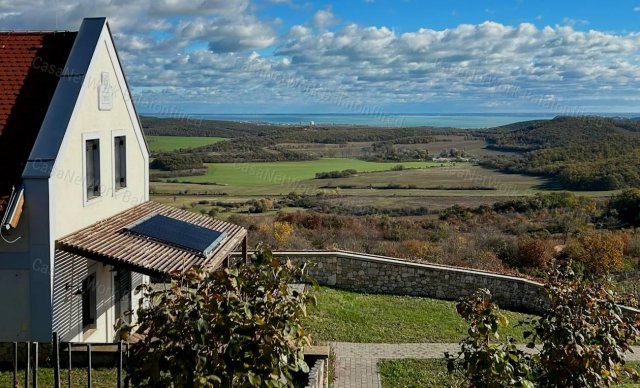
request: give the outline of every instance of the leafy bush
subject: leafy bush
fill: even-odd
[[[536,322],[535,331],[532,335],[531,344],[539,341],[543,346],[538,357],[541,372],[538,381],[542,386],[565,387],[569,386],[588,387],[610,386],[619,383],[622,373],[631,374],[638,378],[637,371],[630,369],[624,370],[625,354],[639,338],[638,327],[640,323],[624,317],[622,310],[616,303],[616,296],[606,283],[576,279],[570,271],[566,273],[558,272],[545,287],[550,300],[550,310]]]
[[[564,252],[564,256],[576,262],[586,274],[593,275],[603,275],[620,271],[624,265],[624,256],[625,240],[623,236],[617,233],[611,232],[591,232],[569,242]]]
[[[292,377],[297,371],[308,372],[308,366],[304,363],[303,347],[311,341],[302,326],[307,304],[313,298],[307,290],[289,289],[289,284],[309,282],[305,268],[294,267],[290,262],[282,264],[272,258],[268,251],[252,256],[252,263],[213,272],[195,269],[173,276],[168,290],[155,290],[149,286],[142,286],[145,303],[137,310],[139,327],[122,326],[120,333],[125,336],[134,329],[144,334],[143,339],[131,346],[127,374],[134,386],[156,387],[253,386],[276,387],[292,386]]]
[[[608,206],[610,213],[618,218],[619,221],[624,224],[636,227],[640,226],[640,189],[629,189],[613,197]]]
[[[491,303],[491,293],[484,288],[457,303],[458,313],[470,323],[469,336],[460,342],[461,349],[457,356],[446,354],[450,371],[461,370],[473,387],[500,387],[505,386],[528,387],[607,387],[620,382],[623,374],[639,379],[638,371],[625,367],[625,354],[639,338],[640,316],[636,321],[624,316],[616,301],[616,295],[609,289],[608,284],[576,279],[571,271],[556,271],[552,279],[545,287],[549,300],[548,311],[534,321],[534,332],[525,332],[529,348],[535,348],[537,342],[542,346],[538,354],[528,354],[516,347],[513,338],[507,338],[505,342],[500,342],[499,329],[507,324],[495,304]]]
[[[506,317],[500,313],[497,306],[491,302],[491,292],[483,288],[467,298],[462,299],[456,306],[459,315],[470,323],[469,336],[460,342],[461,350],[456,357],[446,353],[449,371],[462,370],[473,387],[504,387],[508,386],[523,387],[533,387],[534,374],[531,366],[532,358],[518,349],[512,338],[508,338],[506,343],[492,342],[500,340],[499,327],[505,327],[508,323]]]
[[[323,179],[344,178],[349,177],[354,175],[358,172],[354,169],[345,169],[347,170],[337,171],[323,172],[319,172],[315,174],[315,179]]]
[[[553,258],[553,249],[547,240],[534,238],[527,235],[518,237],[518,252],[515,265],[532,268],[548,269]]]
[[[270,211],[274,209],[274,203],[272,199],[266,198],[261,198],[263,199],[259,199],[252,202],[252,206],[249,208],[249,212],[252,213],[261,213]]]
[[[198,155],[192,154],[183,154],[175,153],[173,154],[168,154],[159,156],[151,162],[150,166],[151,168],[166,171],[192,170],[203,169],[204,167],[202,158]]]

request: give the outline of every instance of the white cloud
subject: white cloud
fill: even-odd
[[[575,19],[567,17],[564,17],[563,19],[563,23],[566,25],[572,26],[572,27],[580,25],[588,25],[590,22],[588,20],[582,19]]]
[[[331,8],[326,9],[317,11],[314,15],[312,21],[314,25],[320,28],[325,28],[336,23],[337,20]]]
[[[421,28],[400,33],[389,27],[349,24],[338,27],[336,16],[331,7],[318,11],[308,21],[285,28],[278,25],[278,19],[262,19],[256,13],[257,6],[248,0],[196,0],[192,2],[173,0],[98,0],[87,2],[80,0],[58,0],[58,7],[49,6],[46,0],[0,0],[0,29],[54,29],[57,16],[59,29],[77,29],[82,18],[88,15],[108,16],[130,82],[142,105],[150,101],[182,106],[188,112],[193,104],[210,104],[218,107],[245,106],[248,111],[254,106],[279,104],[285,107],[306,104],[313,106],[330,99],[354,101],[372,104],[441,104],[486,107],[492,106],[527,109],[529,103],[516,96],[525,93],[544,103],[609,104],[635,104],[640,83],[640,33],[616,34],[598,31],[578,31],[571,26],[582,24],[577,20],[565,19],[564,25],[539,28],[529,22],[513,26],[489,21],[478,24],[465,24],[445,29]],[[275,49],[274,55],[259,56],[262,48]],[[268,0],[296,5],[294,1]]]
[[[262,48],[267,47],[275,43],[275,34],[270,26],[260,21],[255,17],[251,15],[243,15],[238,17],[230,18],[223,17],[211,19],[198,18],[194,20],[182,23],[177,28],[177,35],[183,39],[191,41],[196,40],[207,41],[211,50],[215,52],[231,52]]]

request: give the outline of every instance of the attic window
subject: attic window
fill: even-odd
[[[100,185],[100,154],[99,139],[86,140],[86,157],[85,161],[87,200],[101,196]]]
[[[126,136],[118,136],[114,138],[114,178],[115,176],[114,186],[116,190],[128,187],[127,186],[127,176],[126,169],[127,171],[126,154]]]

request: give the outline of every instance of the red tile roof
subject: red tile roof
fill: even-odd
[[[59,75],[64,67],[77,34],[73,32],[0,32],[0,196],[8,194],[12,185],[19,186],[22,172],[33,146],[58,83]]]

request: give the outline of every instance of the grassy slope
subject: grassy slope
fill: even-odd
[[[445,360],[426,360],[402,359],[400,360],[383,360],[378,363],[379,370],[381,375],[382,385],[385,388],[404,388],[415,387],[417,388],[464,387],[460,375],[452,375],[448,374]],[[640,387],[640,384],[632,384],[626,379],[623,387]],[[636,368],[640,368],[640,363],[630,363],[629,365]]]
[[[194,137],[172,136],[147,136],[146,139],[151,152],[157,152],[170,151],[204,146],[226,140],[226,138],[216,137]]]
[[[344,291],[321,287],[318,292],[318,306],[311,309],[307,327],[311,333],[315,342],[336,341],[382,343],[457,342],[466,335],[468,325],[456,314],[454,302],[443,301],[424,298],[381,295],[369,295]],[[509,312],[505,312],[511,324],[502,332],[521,339],[523,328],[514,326],[518,320],[527,318],[527,315]]]

